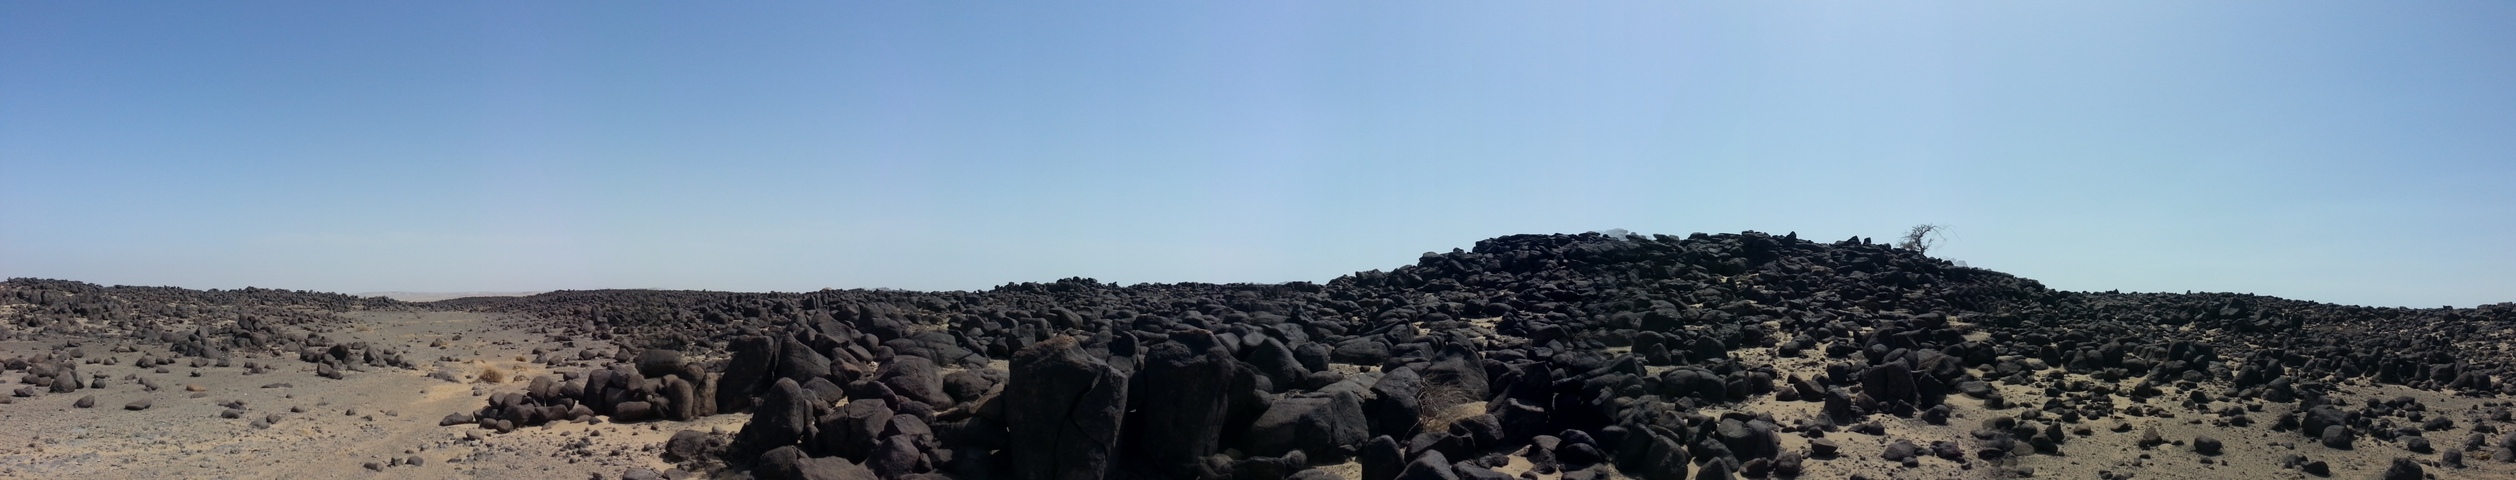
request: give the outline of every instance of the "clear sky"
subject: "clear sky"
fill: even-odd
[[[353,292],[656,288],[799,291],[828,287],[971,289],[1081,275],[1121,283],[1322,281],[1507,234],[1625,229],[1653,233],[1767,231],[1830,241],[1858,235],[1887,239],[1920,222],[1952,227],[1939,256],[2079,290],[2250,292],[2337,303],[2426,306],[2516,302],[2516,27],[2511,2],[1593,2],[1407,1],[1127,2],[65,2],[0,0],[0,275],[201,288],[265,287]]]

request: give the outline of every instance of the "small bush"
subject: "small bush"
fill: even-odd
[[[486,366],[482,370],[478,377],[479,381],[486,383],[502,383],[507,379],[508,373],[494,366]]]

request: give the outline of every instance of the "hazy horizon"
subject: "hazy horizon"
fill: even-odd
[[[836,288],[963,290],[1081,276],[1117,283],[1322,281],[1503,235],[1624,229],[1653,234],[1796,232],[1810,241],[1894,237],[1916,223],[1951,226],[1937,256],[2081,291],[2240,292],[2341,304],[2425,307],[2516,302],[2516,63],[2516,5],[2483,1],[2400,5],[2278,2],[1589,4],[1288,2],[1248,5],[1117,2],[1086,5],[545,3],[335,3],[101,4],[0,1],[0,275],[114,284],[364,292],[505,292],[615,288],[796,291]]]

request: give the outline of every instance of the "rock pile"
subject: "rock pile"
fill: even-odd
[[[440,425],[473,425],[502,432],[553,422],[593,420],[599,414],[613,422],[628,423],[660,419],[685,421],[716,414],[718,374],[707,372],[702,366],[684,362],[681,353],[667,350],[652,350],[639,354],[636,362],[558,375],[545,375],[532,378],[525,391],[491,395],[484,407],[472,413],[454,413],[440,420]]]

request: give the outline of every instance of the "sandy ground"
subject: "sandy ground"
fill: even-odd
[[[357,329],[328,335],[402,348],[419,369],[371,368],[336,380],[315,376],[313,365],[288,357],[242,356],[231,367],[170,365],[167,373],[131,366],[141,355],[166,355],[164,351],[141,345],[138,352],[107,353],[122,342],[88,341],[80,370],[106,378],[107,388],[13,399],[0,411],[0,478],[474,478],[555,479],[615,478],[631,467],[669,469],[657,454],[663,441],[679,429],[736,431],[747,415],[719,415],[692,422],[568,423],[526,428],[505,435],[468,426],[438,426],[442,416],[480,409],[487,394],[523,390],[525,382],[479,383],[472,377],[487,365],[528,376],[551,373],[551,367],[522,360],[535,348],[563,348],[482,314],[455,312],[359,312]],[[0,358],[44,351],[42,343],[0,343]],[[243,359],[278,365],[278,371],[246,375]],[[247,412],[240,419],[221,418],[229,401],[242,401]],[[462,373],[463,384],[427,377],[439,368]],[[123,406],[141,398],[154,402],[147,410],[129,411]],[[72,403],[89,394],[97,397],[94,408],[74,408]],[[268,429],[251,426],[253,419],[278,418]],[[137,378],[151,379],[162,389],[146,392]],[[396,459],[419,458],[419,465],[397,465]],[[17,383],[19,374],[0,375],[0,382]]]
[[[521,291],[499,292],[490,291],[474,292],[411,292],[389,291],[387,292],[368,292],[353,294],[357,296],[364,297],[380,296],[408,302],[430,302],[442,300],[471,297],[516,297],[533,295],[546,292],[534,291]]]

